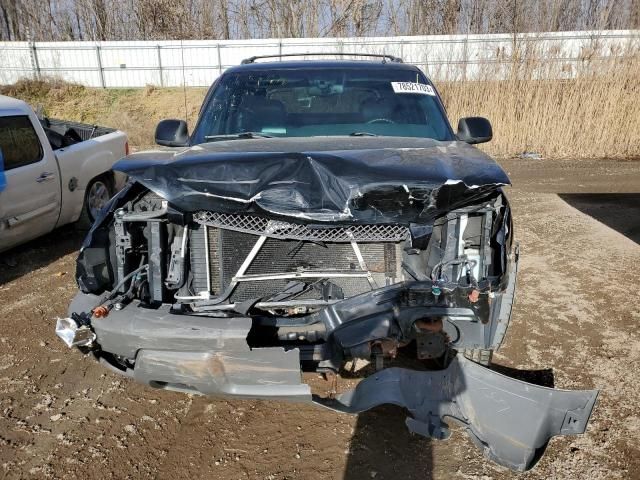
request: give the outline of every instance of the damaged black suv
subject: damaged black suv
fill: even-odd
[[[526,470],[537,462],[551,436],[584,432],[598,393],[594,391],[560,391],[533,385],[500,374],[485,366],[503,339],[510,320],[518,264],[509,205],[503,189],[510,181],[500,166],[473,145],[492,139],[490,122],[480,117],[461,118],[454,134],[436,89],[419,69],[383,55],[374,61],[328,61],[264,62],[254,57],[223,73],[208,91],[192,134],[182,120],[163,120],[156,129],[156,143],[171,148],[127,156],[113,168],[129,175],[129,185],[111,200],[89,232],[77,261],[77,280],[80,288],[67,318],[58,320],[57,334],[69,345],[92,351],[107,367],[153,387],[210,395],[309,401],[343,412],[356,413],[386,402],[403,406],[411,413],[406,425],[416,433],[443,440],[450,433],[444,417],[461,425],[487,457],[513,469]],[[367,364],[355,389],[327,396],[313,395],[301,372],[320,372],[333,377],[358,362]]]

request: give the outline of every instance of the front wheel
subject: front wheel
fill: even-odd
[[[489,366],[492,361],[493,350],[489,349],[466,349],[462,351],[464,357],[474,362],[485,366]]]
[[[114,191],[112,180],[107,175],[103,175],[92,180],[89,184],[85,192],[85,197],[82,212],[77,225],[84,230],[90,228],[102,209],[113,195]]]

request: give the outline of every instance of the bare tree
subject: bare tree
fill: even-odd
[[[0,0],[0,40],[61,40],[209,39],[225,39],[287,37],[400,35],[560,31],[586,29],[640,29],[640,0],[449,0]]]

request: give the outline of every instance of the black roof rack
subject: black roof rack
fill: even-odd
[[[387,60],[389,61],[399,63],[403,63],[401,58],[386,54],[351,53],[347,52],[313,52],[311,53],[299,53],[277,54],[253,56],[242,60],[241,64],[249,64],[254,63],[257,59],[290,57],[311,56],[356,56],[369,57],[382,58],[384,64]]]

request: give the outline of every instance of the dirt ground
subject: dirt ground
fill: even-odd
[[[516,475],[485,460],[459,428],[446,442],[429,441],[406,432],[403,410],[388,405],[355,417],[337,414],[313,406],[251,401],[228,401],[153,390],[106,371],[90,357],[66,348],[54,335],[55,316],[63,316],[75,291],[74,262],[82,236],[69,226],[0,256],[0,478],[65,478],[350,479],[505,479]],[[510,190],[521,253],[521,271],[512,325],[495,362],[518,369],[551,369],[556,388],[599,388],[601,393],[586,435],[552,439],[545,455],[534,470],[517,476],[524,479],[571,478],[640,478],[640,284],[640,162],[511,160],[503,162],[515,185]]]

